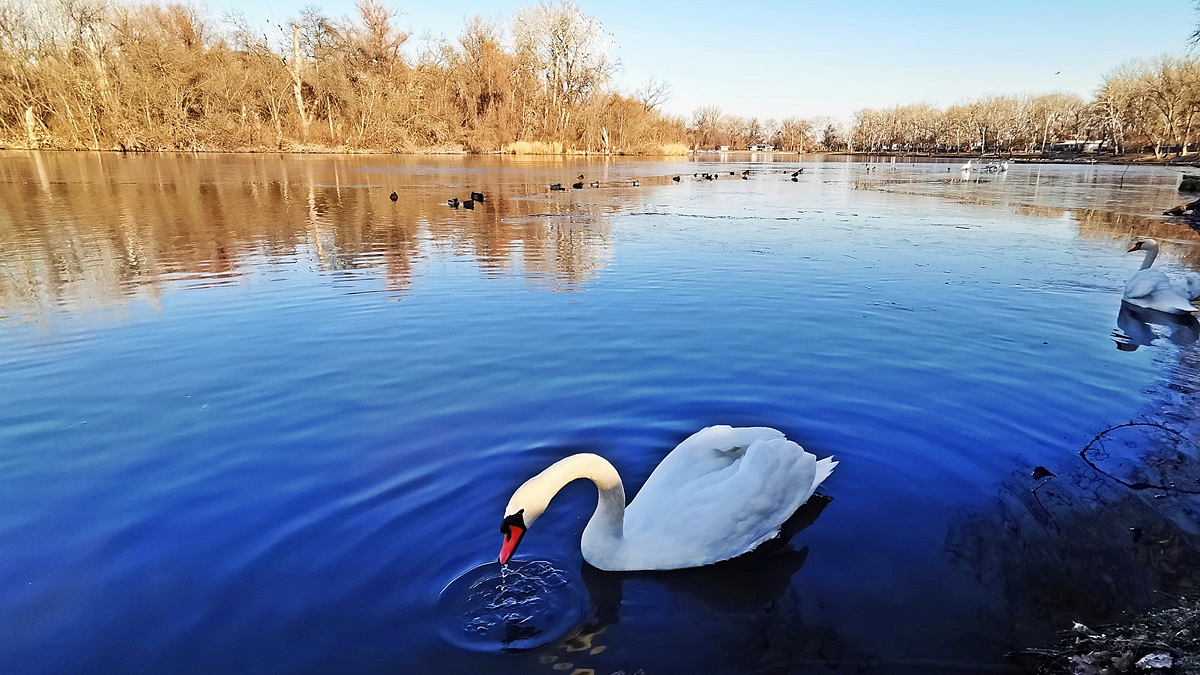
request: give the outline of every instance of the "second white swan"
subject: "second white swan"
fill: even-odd
[[[1177,284],[1161,270],[1151,268],[1159,251],[1159,244],[1154,239],[1139,239],[1127,252],[1142,250],[1146,252],[1140,270],[1131,277],[1126,284],[1123,297],[1124,301],[1136,306],[1174,314],[1200,311],[1191,301],[1200,295],[1200,274],[1192,273],[1186,275],[1182,283]]]

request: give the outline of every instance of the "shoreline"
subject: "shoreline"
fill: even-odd
[[[498,151],[472,152],[462,149],[432,149],[404,151],[395,150],[318,148],[284,149],[160,149],[155,150],[110,148],[106,149],[78,148],[31,148],[0,145],[0,152],[98,153],[129,155],[168,155],[172,154],[213,155],[356,155],[369,156],[390,155],[440,157],[452,156],[477,157],[572,158],[673,158],[699,161],[738,156],[727,161],[747,161],[743,156],[751,157],[750,161],[773,161],[777,156],[917,159],[928,162],[940,160],[949,162],[970,160],[1007,161],[1017,164],[1096,164],[1142,166],[1168,166],[1200,168],[1200,154],[1179,157],[1158,159],[1151,155],[1099,155],[1092,153],[1061,153],[1057,155],[1012,154],[922,153],[848,151],[814,152],[783,151],[715,150],[689,151],[685,154],[637,154],[572,151],[557,153],[519,153]]]

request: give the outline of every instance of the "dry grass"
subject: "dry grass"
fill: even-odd
[[[665,144],[661,145],[661,151],[659,154],[662,156],[683,156],[687,154],[689,149],[687,145],[676,143],[671,144]]]
[[[526,155],[559,155],[564,154],[563,144],[559,142],[523,141],[514,141],[503,146],[501,152],[505,154]]]

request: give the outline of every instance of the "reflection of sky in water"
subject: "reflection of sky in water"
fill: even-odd
[[[788,166],[756,165],[751,179],[693,180],[707,163],[362,157],[10,155],[0,165],[0,530],[0,660],[36,673],[78,668],[121,670],[395,671],[413,663],[455,672],[529,672],[565,663],[607,672],[707,663],[714,672],[879,664],[896,672],[955,661],[970,673],[1014,647],[1047,640],[1069,619],[1095,621],[1193,582],[1195,506],[1188,495],[1129,489],[1089,468],[1077,453],[1103,429],[1145,417],[1194,435],[1196,343],[1160,339],[1133,352],[1113,349],[1123,283],[1141,261],[1123,253],[1133,232],[1164,240],[1163,266],[1194,264],[1197,235],[1186,227],[1147,217],[1178,201],[1168,169],[1121,167],[1014,166],[1002,181],[945,182],[945,164],[883,166],[867,178],[860,162],[815,163],[793,184]],[[775,425],[814,452],[843,460],[824,491],[833,501],[780,552],[730,568],[666,575],[581,575],[593,607],[571,640],[515,655],[479,654],[452,647],[434,634],[436,594],[461,573],[495,557],[502,506],[519,482],[571,451],[597,451],[614,461],[632,495],[662,455],[691,432],[711,423]],[[596,494],[577,483],[558,498],[522,546],[522,554],[580,570],[578,539]],[[1104,466],[1127,483],[1161,485],[1190,468],[1163,439],[1147,434],[1109,445]],[[582,174],[606,187],[550,194],[545,187]],[[448,209],[444,200],[476,189],[489,195],[474,211]],[[1030,471],[1041,464],[1057,474],[1035,493]],[[137,641],[137,655],[113,649]]]

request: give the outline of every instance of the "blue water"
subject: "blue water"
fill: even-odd
[[[0,654],[4,672],[557,672],[556,666],[600,672],[901,672],[1005,670],[1005,651],[1049,642],[1068,619],[1098,621],[1198,580],[1164,571],[1127,541],[1130,523],[1163,529],[1196,551],[1186,496],[1153,500],[1091,474],[1077,452],[1106,428],[1140,418],[1190,425],[1197,346],[1160,339],[1131,352],[1114,348],[1122,284],[1141,259],[1123,252],[1138,227],[1167,241],[1166,270],[1194,259],[1197,236],[1185,226],[1143,217],[1175,204],[1175,175],[1165,169],[1015,165],[1007,177],[947,182],[946,164],[916,164],[866,182],[860,163],[810,162],[800,183],[787,178],[793,164],[756,164],[751,179],[693,180],[693,171],[747,169],[745,163],[239,156],[134,157],[11,153],[0,157]],[[526,537],[519,556],[568,570],[589,615],[563,640],[521,652],[467,650],[440,637],[438,595],[458,577],[497,556],[504,504],[520,482],[570,452],[595,451],[615,463],[631,495],[674,444],[708,424],[775,426],[814,453],[842,461],[804,525],[778,551],[725,566],[676,573],[612,575],[585,566],[578,539],[595,499],[594,487],[572,484]],[[1041,464],[1061,476],[1032,502],[1030,470]],[[474,211],[448,209],[444,200],[477,189],[489,195]],[[581,172],[602,188],[549,193]]]

